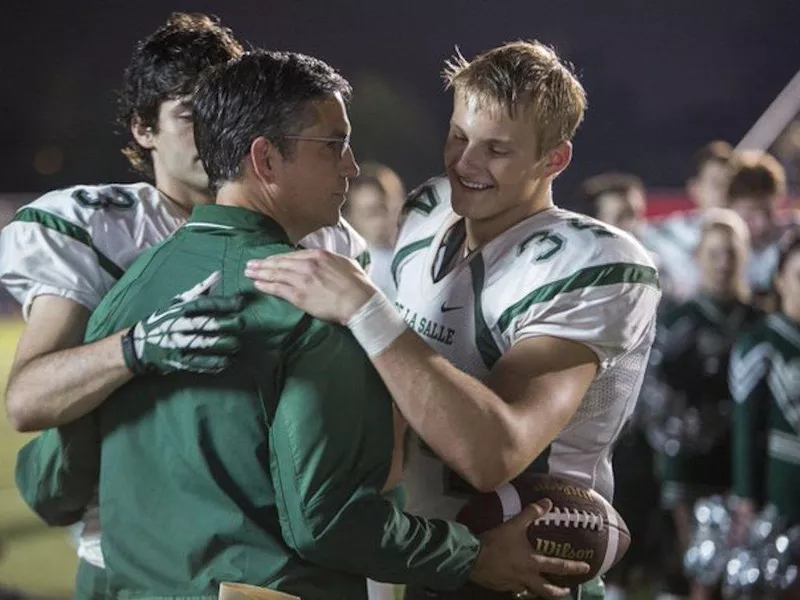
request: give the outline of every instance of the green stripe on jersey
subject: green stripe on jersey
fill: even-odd
[[[432,243],[434,236],[433,236],[416,241],[400,249],[396,252],[391,264],[391,272],[393,280],[396,286],[398,284],[397,273],[402,262],[411,254],[428,246]]]
[[[542,286],[534,290],[521,300],[504,311],[498,322],[499,329],[503,332],[508,328],[515,318],[526,311],[534,304],[547,302],[559,295],[587,288],[629,283],[647,285],[658,289],[659,285],[657,271],[653,268],[631,263],[614,263],[584,268],[571,276]]]
[[[358,264],[364,269],[367,269],[371,263],[371,255],[369,250],[365,250],[365,251],[358,255],[355,259]]]
[[[490,330],[484,318],[482,304],[482,294],[485,278],[485,268],[482,256],[477,254],[469,264],[472,277],[472,282],[474,298],[474,313],[476,344],[482,359],[487,368],[491,369],[501,355],[501,351],[493,338]]]
[[[13,222],[22,222],[35,223],[71,238],[87,246],[96,254],[100,265],[113,279],[120,279],[124,273],[122,269],[106,256],[94,245],[90,236],[84,229],[62,218],[51,213],[30,207],[25,207],[18,212],[14,218]]]

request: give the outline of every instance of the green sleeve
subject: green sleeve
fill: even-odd
[[[765,468],[766,454],[765,444],[766,426],[764,419],[769,401],[766,380],[768,369],[768,361],[767,352],[771,347],[767,344],[756,345],[746,341],[736,346],[731,356],[729,371],[729,387],[734,400],[733,427],[733,492],[740,497],[760,500],[763,490],[762,474]]]
[[[465,583],[481,548],[479,540],[459,524],[407,515],[380,493],[390,468],[392,443],[391,399],[371,363],[349,333],[342,328],[327,326],[305,336],[285,366],[284,384],[270,431],[270,460],[283,538],[303,559],[329,569],[361,574],[381,581],[406,583],[440,589],[456,589]]]
[[[99,480],[100,456],[100,436],[95,414],[91,413],[67,425],[45,431],[23,447],[18,454],[15,472],[16,484],[24,501],[47,523],[54,526],[65,526],[81,520],[85,508],[94,496]]]

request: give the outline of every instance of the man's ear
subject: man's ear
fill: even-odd
[[[276,176],[280,169],[283,163],[283,158],[279,150],[271,141],[261,135],[252,141],[248,157],[249,165],[256,177],[264,183],[269,184],[274,183]]]
[[[563,141],[555,148],[549,152],[544,163],[543,177],[554,177],[558,175],[566,169],[570,163],[572,158],[572,144],[568,141]]]
[[[152,127],[146,126],[138,114],[135,114],[131,120],[131,132],[136,142],[144,148],[149,150],[154,148],[154,133]]]

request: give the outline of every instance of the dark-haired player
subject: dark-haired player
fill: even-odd
[[[137,44],[126,72],[120,98],[119,124],[132,135],[124,151],[132,166],[155,184],[82,185],[48,193],[21,209],[0,235],[0,280],[22,305],[26,323],[12,367],[5,398],[8,419],[20,431],[40,430],[66,424],[93,410],[114,391],[140,372],[165,373],[177,370],[216,371],[223,367],[235,345],[225,328],[236,325],[224,317],[237,307],[224,301],[201,297],[210,287],[210,281],[191,289],[177,306],[92,344],[81,345],[89,316],[131,263],[145,250],[165,239],[186,221],[194,206],[213,203],[206,174],[195,147],[190,96],[203,71],[242,55],[243,49],[230,30],[204,14],[175,13],[160,27]],[[367,248],[363,240],[345,224],[314,232],[301,243],[356,257]],[[96,505],[88,508],[78,553],[82,559],[98,567],[103,567]],[[134,352],[124,355],[121,342],[127,336]],[[171,330],[171,336],[148,335],[155,330]]]

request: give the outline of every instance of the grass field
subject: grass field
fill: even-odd
[[[33,436],[12,431],[4,415],[0,420],[0,584],[38,594],[56,596],[68,596],[72,593],[74,576],[77,560],[74,549],[68,544],[66,530],[48,528],[23,503],[17,494],[14,482],[14,468],[17,451]],[[7,377],[22,324],[16,321],[0,320],[0,395],[5,388]]]

